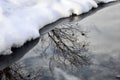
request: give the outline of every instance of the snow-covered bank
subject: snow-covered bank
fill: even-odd
[[[0,0],[0,55],[4,53],[2,52],[9,49],[11,49],[11,47],[17,47],[22,46],[25,42],[29,40],[34,39],[40,36],[39,31],[39,29],[46,25],[47,24],[51,23],[61,18],[65,17],[69,17],[73,13],[79,15],[83,13],[87,12],[93,8],[93,7],[96,8],[98,7],[97,3],[100,2],[104,2],[106,3],[112,1],[116,1],[114,0],[23,0],[25,1],[19,0]]]

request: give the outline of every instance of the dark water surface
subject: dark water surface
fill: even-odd
[[[80,70],[78,71],[74,71],[74,68],[72,71],[74,72],[69,71],[69,69],[64,70],[61,68],[56,67],[54,70],[56,80],[117,80],[116,76],[119,75],[120,75],[120,4],[115,2],[113,6],[111,2],[110,4],[104,5],[101,4],[101,7],[90,12],[86,14],[84,14],[80,16],[67,18],[68,19],[62,19],[58,21],[57,22],[46,26],[42,29],[40,31],[41,35],[40,39],[37,39],[31,42],[29,42],[24,46],[18,49],[13,49],[13,54],[5,56],[0,56],[0,70],[1,70],[15,62],[19,64],[21,64],[25,66],[26,67],[22,68],[24,73],[28,74],[29,73],[31,74],[39,71],[43,77],[42,78],[38,78],[35,80],[53,80],[53,79],[49,70],[49,58],[46,57],[46,55],[41,55],[44,49],[45,48],[49,45],[50,39],[49,41],[48,36],[49,35],[45,34],[56,27],[61,27],[61,25],[75,25],[77,24],[82,31],[86,31],[87,33],[87,38],[81,37],[80,35],[79,39],[82,41],[85,41],[89,43],[88,49],[88,53],[92,56],[91,57],[92,64],[88,66],[80,67]],[[52,54],[52,46],[44,53],[51,54]]]

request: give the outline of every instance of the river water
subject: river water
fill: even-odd
[[[26,54],[25,55],[23,58],[16,62],[16,64],[18,64],[22,65],[23,68],[20,69],[23,70],[24,74],[24,76],[28,76],[26,75],[30,74],[29,78],[31,78],[36,75],[37,75],[38,71],[41,76],[38,77],[34,80],[54,80],[55,77],[55,80],[117,80],[116,76],[120,75],[120,5],[118,2],[117,4],[106,7],[105,7],[102,9],[95,11],[95,13],[85,17],[84,16],[85,14],[82,15],[83,17],[76,17],[64,20],[63,22],[59,22],[59,24],[55,25],[54,26],[58,28],[63,26],[67,26],[71,25],[76,27],[75,25],[77,24],[77,28],[78,26],[80,30],[86,32],[86,37],[79,36],[78,39],[78,41],[82,42],[86,42],[90,45],[87,46],[88,50],[86,53],[88,54],[92,62],[92,64],[85,66],[79,67],[79,70],[77,70],[73,68],[73,70],[68,69],[68,66],[67,68],[59,67],[57,66],[62,66],[62,64],[57,64],[54,68],[53,72],[51,72],[50,73],[49,67],[50,59],[49,59],[53,52],[53,45],[50,45],[51,41],[48,37],[48,34],[44,34],[40,39],[37,45]],[[48,48],[48,44],[50,47],[45,51],[44,51],[47,46]],[[54,78],[52,77],[51,76],[52,73],[54,74]],[[80,35],[79,33],[77,36]],[[44,54],[41,53],[44,52]],[[44,33],[44,28],[43,31]]]

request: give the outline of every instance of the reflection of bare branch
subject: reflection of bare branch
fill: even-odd
[[[83,43],[79,41],[76,40],[81,36],[76,36],[76,34],[78,34],[82,36],[86,36],[85,37],[87,36],[86,33],[85,34],[82,30],[81,32],[80,29],[75,27],[74,28],[70,26],[69,28],[69,26],[66,28],[67,27],[63,28],[56,28],[50,32],[48,34],[50,38],[54,43],[55,45],[55,49],[56,49],[58,50],[60,54],[56,55],[58,56],[58,60],[61,61],[63,61],[65,63],[66,61],[73,65],[77,67],[77,66],[82,65],[89,64],[89,60],[87,56],[83,54],[85,53],[84,52],[88,51],[87,50],[87,47],[88,43]]]

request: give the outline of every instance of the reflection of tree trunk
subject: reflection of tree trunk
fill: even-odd
[[[0,71],[0,80],[2,80],[4,78],[7,80],[16,80],[12,78],[11,71],[9,67],[8,67],[6,68],[2,71]]]
[[[7,80],[16,80],[14,79],[13,78],[11,74],[11,71],[9,67],[8,67],[4,69],[3,72],[6,77]]]
[[[3,73],[4,72],[0,71],[0,80],[2,80],[2,77]]]
[[[19,72],[13,70],[12,68],[8,67],[4,69],[5,70],[0,71],[0,80],[25,80],[21,75]]]

